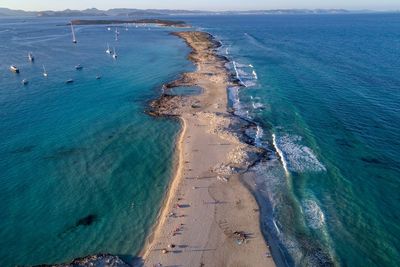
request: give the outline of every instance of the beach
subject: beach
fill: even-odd
[[[225,67],[226,59],[217,55],[216,50],[220,44],[210,35],[203,32],[180,32],[174,34],[183,39],[192,50],[188,58],[197,66],[196,71],[183,74],[179,79],[164,86],[164,91],[181,86],[200,86],[203,90],[201,94],[193,96],[173,96],[164,94],[152,103],[152,114],[156,116],[175,116],[180,119],[182,128],[176,143],[176,161],[175,174],[172,179],[156,224],[140,256],[145,266],[198,266],[275,266],[267,244],[260,230],[259,208],[252,194],[240,181],[240,177],[259,157],[262,151],[244,142],[242,136],[243,128],[247,127],[246,123],[228,112],[227,88],[232,82]]]

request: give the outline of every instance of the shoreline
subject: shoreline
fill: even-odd
[[[244,122],[228,112],[227,87],[233,83],[225,66],[227,59],[215,53],[220,44],[209,34],[202,32],[180,32],[172,34],[182,38],[192,50],[188,57],[197,67],[195,71],[183,74],[180,78],[165,85],[164,90],[185,86],[200,86],[204,92],[197,96],[173,96],[165,94],[151,104],[152,110],[150,114],[157,116],[178,116],[182,123],[182,128],[176,143],[178,156],[175,173],[171,181],[158,217],[139,256],[144,266],[165,265],[201,266],[275,266],[269,247],[266,243],[260,225],[259,207],[253,195],[244,183],[240,181],[241,174],[251,166],[263,152],[242,140]]]
[[[175,193],[178,185],[179,180],[182,175],[183,158],[182,151],[183,141],[186,130],[186,124],[185,120],[179,117],[181,128],[177,136],[175,143],[176,148],[175,155],[175,159],[173,175],[168,185],[163,202],[162,202],[160,211],[156,219],[155,223],[152,227],[147,238],[143,247],[137,256],[140,258],[145,258],[148,253],[148,249],[150,245],[153,241],[155,233],[164,222],[167,217],[168,207],[173,199],[173,193]]]

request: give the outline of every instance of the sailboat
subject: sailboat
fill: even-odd
[[[19,68],[14,65],[11,65],[10,67],[10,71],[18,74],[19,72],[20,74]]]
[[[75,35],[74,28],[73,29],[73,24],[71,21],[71,29],[73,40],[72,41],[75,45],[77,42]]]
[[[107,48],[106,52],[107,54],[111,54],[112,52],[112,50],[110,48],[108,42],[107,44]]]
[[[119,34],[115,33],[115,41],[118,41],[118,35]]]
[[[115,59],[117,59],[117,56],[115,46],[114,49],[112,57]]]
[[[43,67],[43,76],[46,77],[48,76],[48,74],[46,70],[44,64]]]
[[[28,58],[30,62],[34,62],[34,57],[32,53],[30,51],[28,54]]]

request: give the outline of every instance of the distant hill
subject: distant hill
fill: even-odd
[[[43,17],[73,17],[96,16],[117,16],[134,17],[157,16],[188,15],[214,15],[255,14],[332,14],[359,13],[372,12],[370,11],[351,11],[343,9],[286,9],[264,10],[238,11],[224,11],[220,12],[210,11],[182,10],[151,9],[139,9],[117,8],[106,10],[101,10],[93,8],[82,10],[74,10],[68,9],[61,11],[34,11],[14,10],[0,7],[0,17],[6,17],[10,16],[19,17],[26,17],[30,16]]]

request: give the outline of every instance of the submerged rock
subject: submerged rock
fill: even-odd
[[[130,267],[132,266],[126,263],[121,259],[117,256],[112,255],[108,254],[100,254],[98,255],[94,255],[76,259],[70,263],[65,264],[43,265],[38,265],[35,267],[86,267],[90,266],[97,267]]]

